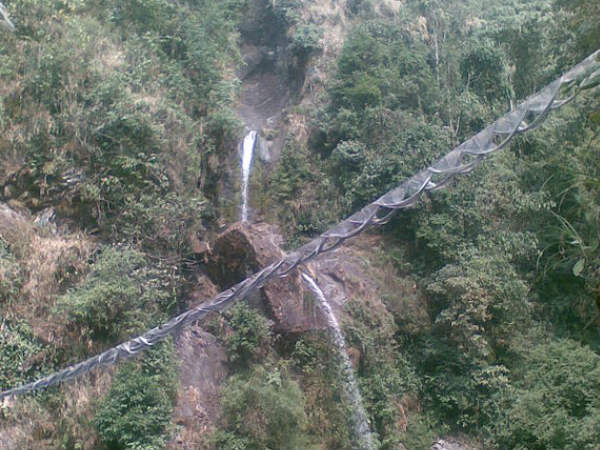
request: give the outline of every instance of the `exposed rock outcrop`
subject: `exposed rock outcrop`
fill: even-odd
[[[344,304],[351,299],[356,299],[372,310],[375,316],[387,323],[393,322],[405,331],[412,334],[428,328],[431,324],[424,296],[413,278],[400,276],[390,261],[381,260],[376,254],[379,249],[382,253],[385,245],[380,236],[366,234],[353,239],[330,253],[325,254],[308,264],[308,268],[338,316],[342,317],[344,313]]]
[[[281,118],[283,110],[290,100],[291,92],[290,73],[289,66],[290,62],[289,39],[287,35],[287,29],[288,25],[284,19],[277,14],[267,0],[253,0],[248,3],[248,7],[240,25],[240,32],[244,43],[240,49],[245,63],[240,69],[238,75],[242,83],[239,112],[245,124],[252,129],[277,128]],[[283,142],[267,141],[264,146],[281,148]]]
[[[181,363],[177,403],[174,412],[174,422],[181,427],[170,447],[172,449],[182,449],[193,448],[205,440],[215,425],[220,413],[220,407],[219,396],[222,383],[225,379],[227,372],[227,356],[223,347],[219,344],[214,336],[202,330],[199,326],[193,325],[184,330],[178,340],[177,347],[179,358]]]
[[[383,322],[397,324],[411,335],[429,327],[431,322],[423,295],[412,278],[399,276],[390,261],[378,261],[374,249],[385,245],[377,235],[365,235],[355,239],[345,245],[310,262],[304,268],[317,282],[337,315],[343,317],[345,303],[350,299],[358,300],[372,310]],[[218,236],[211,245],[211,252],[207,257],[207,271],[211,279],[222,289],[227,289],[268,265],[282,258],[285,254],[281,248],[283,240],[276,226],[264,223],[252,224],[235,223]],[[309,308],[305,301],[307,291],[298,273],[294,272],[285,278],[268,282],[259,293],[247,301],[260,308],[274,320],[278,329],[289,332],[313,330],[325,326],[325,322],[315,308]]]

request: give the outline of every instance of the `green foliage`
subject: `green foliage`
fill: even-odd
[[[248,374],[232,376],[223,390],[222,399],[222,412],[223,430],[216,433],[215,437],[217,448],[232,450],[256,449],[305,448],[308,441],[306,433],[307,420],[304,409],[304,397],[297,382],[277,368],[254,367]]]
[[[293,36],[291,45],[294,52],[299,56],[306,56],[321,49],[322,45],[321,41],[322,37],[322,30],[311,24],[297,27]]]
[[[381,449],[396,449],[403,438],[398,425],[402,418],[399,406],[404,395],[415,395],[418,391],[420,383],[411,364],[403,358],[397,349],[388,348],[392,353],[387,356],[371,356],[365,360],[361,361],[360,388],[363,400],[372,419],[372,426],[375,432],[380,436],[381,444]]]
[[[439,312],[436,319],[436,326],[439,332],[453,341],[460,351],[479,361],[489,360],[498,352],[505,350],[510,344],[510,337],[519,331],[519,327],[526,326],[531,306],[527,303],[528,288],[524,281],[520,279],[511,264],[498,255],[480,255],[469,253],[461,264],[445,266],[436,273],[434,280],[428,287],[431,297],[435,298],[436,308]],[[514,323],[514,317],[521,317],[518,325]]]
[[[366,18],[371,17],[374,11],[373,2],[370,0],[349,0],[346,5],[347,10],[354,15],[360,15]]]
[[[101,248],[90,268],[90,272],[83,281],[58,300],[57,311],[66,318],[69,327],[95,340],[112,341],[129,337],[134,333],[156,322],[157,318],[164,317],[171,306],[170,302],[174,300],[169,289],[170,278],[163,270],[151,266],[143,253],[126,247],[108,247]]]
[[[510,407],[500,415],[501,421],[495,429],[495,438],[499,447],[509,449],[525,448],[534,449],[556,448],[567,449],[590,449],[599,447],[600,441],[597,431],[600,426],[600,357],[590,349],[571,340],[566,339],[536,345],[525,353],[517,384],[511,399]]]
[[[177,387],[177,380],[174,359],[174,346],[171,341],[167,341],[156,348],[148,351],[141,362],[128,362],[119,371],[112,382],[110,390],[99,406],[94,422],[103,443],[110,449],[139,449],[158,450],[164,448],[168,438],[168,426],[171,420]]]
[[[360,140],[342,141],[334,149],[329,159],[333,179],[337,182],[337,186],[343,191],[342,204],[346,213],[352,212],[373,200],[402,181],[408,176],[413,174],[440,153],[441,149],[449,148],[449,139],[445,130],[437,124],[427,124],[413,115],[402,112],[386,112],[382,114],[388,114],[400,123],[403,130],[401,134],[394,130],[384,128],[381,132],[386,142],[382,147],[377,144],[381,136],[370,136],[365,132]],[[367,126],[367,130],[377,129],[382,119],[386,121],[374,108],[364,111],[363,121]],[[363,141],[371,142],[373,146],[366,146]]]
[[[552,3],[558,8],[567,12],[563,17],[563,23],[571,33],[569,37],[568,48],[572,51],[568,58],[574,62],[590,54],[600,47],[600,27],[597,20],[600,14],[600,8],[597,2],[590,0],[556,0]]]
[[[311,336],[306,335],[295,342],[291,357],[297,371],[303,375],[302,386],[308,406],[306,413],[308,420],[308,431],[311,436],[316,436],[320,441],[325,443],[325,448],[353,448],[356,444],[353,428],[351,407],[347,403],[344,394],[346,388],[344,378],[341,373],[341,363],[338,350],[333,347],[330,337],[326,334],[319,334]]]
[[[269,205],[266,209],[277,213],[273,219],[287,226],[290,237],[288,243],[289,247],[294,248],[303,243],[305,239],[325,230],[328,225],[336,218],[335,210],[319,207],[325,202],[329,202],[334,194],[329,179],[306,149],[300,147],[290,140],[287,140],[283,149],[280,162],[269,180],[270,194]],[[298,198],[303,198],[302,202],[298,202]]]
[[[366,408],[370,416],[373,429],[379,435],[382,449],[397,448],[402,438],[402,434],[399,425],[402,413],[399,406],[403,397],[416,395],[420,390],[420,382],[411,363],[404,358],[394,338],[397,329],[389,315],[366,306],[362,301],[352,300],[346,306],[353,320],[344,322],[344,332],[347,340],[353,348],[359,348],[361,352],[358,374],[361,394]]]
[[[27,199],[27,206],[33,209],[49,204],[61,204],[60,215],[72,218],[81,225],[115,241],[131,240],[168,253],[184,251],[181,244],[187,234],[202,230],[202,213],[208,209],[202,190],[206,184],[200,178],[211,153],[222,148],[235,133],[238,125],[226,112],[233,99],[235,84],[222,82],[224,66],[234,64],[240,59],[235,39],[240,2],[184,2],[176,6],[164,0],[119,2],[105,1],[93,6],[74,1],[64,2],[25,0],[11,4],[21,34],[28,37],[20,46],[10,40],[3,45],[2,81],[14,87],[13,91],[2,99],[6,123],[20,131],[5,138],[1,148],[17,147],[19,158],[6,151],[0,157],[25,168],[28,179],[15,194]],[[172,234],[165,239],[166,229]]]
[[[23,282],[22,277],[21,269],[15,257],[10,250],[8,245],[4,240],[0,238],[0,306],[11,301],[16,299],[20,291]]]
[[[433,442],[440,438],[439,437],[448,433],[448,428],[437,424],[435,420],[425,413],[419,413],[409,416],[406,431],[401,438],[403,444],[407,449],[418,450],[430,450]]]
[[[292,25],[296,23],[300,20],[301,16],[301,9],[302,5],[300,0],[269,0],[269,5],[276,16],[283,23],[287,25]]]
[[[109,17],[112,22],[121,26],[134,26],[139,34],[150,31],[164,31],[169,22],[169,20],[175,13],[175,8],[173,4],[166,0],[151,0],[147,1],[133,0],[126,0],[113,3]]]
[[[339,95],[344,99],[344,105],[350,107],[356,110],[360,110],[369,106],[377,106],[381,103],[382,95],[380,88],[378,87],[375,79],[367,74],[360,74],[355,78],[351,84],[342,88]]]
[[[358,141],[342,141],[336,146],[331,155],[332,163],[336,166],[335,170],[339,177],[343,179],[347,179],[348,175],[353,172],[360,169],[361,165],[364,163],[366,150],[364,145]]]
[[[31,329],[27,324],[9,318],[3,317],[0,323],[0,365],[3,369],[0,373],[0,390],[11,388],[24,382],[32,379],[39,375],[38,367],[35,360],[42,350],[42,346],[32,333]]]
[[[547,127],[519,138],[517,144],[444,191],[432,193],[417,211],[407,211],[384,231],[401,239],[432,322],[422,329],[397,328],[391,319],[351,302],[345,330],[349,343],[359,354],[357,376],[371,422],[384,448],[429,448],[433,439],[448,432],[468,431],[497,448],[597,448],[600,423],[597,320],[600,315],[598,96],[589,96],[548,119]],[[59,298],[57,311],[82,342],[107,346],[173,313],[178,278],[184,269],[187,236],[201,234],[215,209],[223,163],[241,127],[235,113],[239,82],[229,75],[239,59],[239,23],[246,1],[82,0],[15,0],[7,3],[18,30],[0,43],[1,118],[0,175],[4,195],[35,211],[52,204],[67,223],[87,229],[103,241],[128,243],[123,246],[106,246],[91,260],[89,274]],[[329,103],[312,112],[306,101],[293,114],[314,116],[309,147],[288,138],[280,162],[265,183],[269,205],[263,209],[286,228],[293,246],[383,193],[492,121],[516,98],[523,98],[599,46],[597,0],[552,1],[408,0],[398,15],[377,17],[384,6],[369,0],[351,0],[340,23],[351,27],[326,90]],[[224,339],[232,364],[238,371],[223,390],[223,428],[215,435],[218,448],[307,447],[309,433],[324,448],[351,448],[354,443],[336,352],[319,332],[296,341],[291,356],[298,384],[282,362],[279,367],[257,368],[253,364],[277,358],[266,320],[241,304],[226,316],[230,326]],[[106,448],[163,448],[167,438],[174,393],[171,360],[163,353],[121,368],[94,422]],[[34,378],[46,354],[30,328],[6,312],[0,325],[0,386],[9,387]],[[291,54],[304,63],[321,48],[321,28],[304,20],[306,1],[272,0],[263,3],[277,30],[291,30]],[[23,267],[7,246],[0,242],[0,307],[18,308],[23,287]],[[403,411],[403,396],[415,396],[426,412]],[[66,360],[82,350],[77,345],[57,356]],[[563,339],[548,341],[538,329]],[[39,435],[56,433],[40,427]]]
[[[461,61],[460,66],[463,79],[467,86],[472,89],[479,95],[490,101],[503,98],[508,99],[512,97],[509,91],[508,78],[507,74],[508,70],[503,51],[491,41],[478,41],[471,46],[471,50],[465,55]]]
[[[225,343],[229,358],[232,363],[248,368],[250,364],[265,357],[271,340],[269,328],[267,320],[257,312],[253,310],[244,302],[239,302],[231,308],[227,315],[229,325],[233,331],[225,336]]]

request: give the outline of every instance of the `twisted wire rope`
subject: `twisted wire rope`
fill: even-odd
[[[387,223],[395,212],[415,205],[423,193],[444,188],[456,175],[469,173],[481,163],[485,157],[502,149],[517,135],[537,128],[546,118],[550,112],[569,103],[582,91],[600,85],[600,51],[599,49],[559,78],[520,104],[514,109],[428,167],[303,246],[232,287],[218,294],[209,303],[201,304],[134,338],[93,357],[33,382],[1,392],[0,399],[44,388],[76,377],[97,367],[112,364],[137,354],[172,335],[185,326],[202,318],[212,311],[223,311],[234,302],[244,298],[254,289],[262,287],[268,280],[287,276],[300,265],[306,263],[322,253],[331,251],[372,225],[381,225]]]

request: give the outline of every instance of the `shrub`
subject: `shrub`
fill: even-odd
[[[299,27],[298,28],[295,33],[292,40],[292,50],[299,56],[303,57],[322,48],[321,40],[322,34],[322,30],[311,24]]]
[[[297,371],[303,374],[302,385],[308,404],[307,410],[309,431],[311,436],[317,436],[324,444],[324,448],[352,448],[355,438],[353,431],[354,427],[349,405],[344,395],[344,391],[347,387],[341,372],[341,361],[338,349],[334,347],[328,335],[324,333],[319,333],[312,336],[306,335],[296,342],[291,357]]]
[[[164,448],[167,438],[168,425],[170,422],[176,394],[176,373],[173,356],[174,346],[170,340],[147,352],[141,362],[128,362],[120,369],[112,383],[109,392],[100,405],[95,420],[95,425],[102,440],[108,448],[115,450],[125,449],[156,450]]]
[[[597,432],[600,428],[600,357],[589,348],[568,339],[562,339],[557,341],[536,345],[526,353],[522,371],[510,408],[501,415],[501,419],[495,427],[495,438],[500,448],[513,449],[519,448],[540,449],[594,449],[600,447],[600,436]]]
[[[247,304],[241,302],[232,307],[228,315],[228,322],[232,329],[232,333],[225,338],[225,343],[230,361],[241,366],[246,367],[252,362],[257,360],[264,356],[270,340],[269,330],[267,320],[257,312],[249,308]]]
[[[500,47],[489,41],[484,40],[474,43],[472,49],[461,59],[460,68],[464,82],[479,95],[491,101],[501,98],[510,98],[510,85],[508,81],[508,74],[506,57],[503,51]]]
[[[0,323],[0,366],[2,369],[0,372],[0,390],[11,388],[25,381],[35,377],[38,372],[32,360],[41,352],[42,348],[33,335],[29,326],[22,322],[4,318]]]
[[[225,450],[299,448],[306,448],[307,438],[305,434],[306,420],[303,395],[297,383],[281,373],[278,369],[268,370],[262,367],[256,367],[248,375],[234,375],[223,389],[222,401],[224,430],[216,433],[215,438],[218,448]]]
[[[101,249],[90,269],[89,273],[81,283],[69,291],[58,300],[57,311],[65,315],[69,326],[79,330],[82,335],[89,335],[92,339],[110,341],[127,337],[151,323],[155,323],[169,307],[169,281],[165,272],[149,265],[144,253],[125,247],[108,246]]]
[[[0,304],[1,304],[16,298],[20,290],[22,282],[22,276],[21,269],[14,256],[10,251],[7,244],[4,240],[0,239]]]
[[[336,164],[338,170],[350,170],[359,168],[364,160],[366,150],[364,144],[358,141],[343,141],[338,144],[333,151],[331,157]]]

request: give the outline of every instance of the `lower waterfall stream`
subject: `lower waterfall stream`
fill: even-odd
[[[321,309],[326,316],[328,324],[333,334],[333,341],[338,351],[342,364],[342,373],[346,383],[347,389],[347,394],[351,403],[354,408],[353,415],[353,423],[356,436],[359,440],[359,448],[364,448],[368,450],[373,450],[376,448],[373,441],[361,396],[354,374],[353,368],[347,353],[343,333],[327,299],[322,291],[314,279],[305,273],[302,273],[302,277],[318,301]]]

